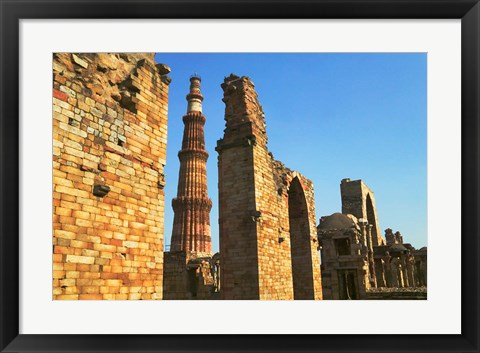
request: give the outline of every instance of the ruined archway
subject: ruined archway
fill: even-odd
[[[307,204],[303,188],[297,176],[291,182],[288,193],[288,203],[289,223],[291,246],[292,271],[294,295],[294,299],[315,299],[314,283],[312,261],[312,254],[310,236],[310,231]]]
[[[360,219],[366,219],[371,226],[373,226],[372,231],[372,242],[373,246],[383,245],[384,241],[379,230],[375,198],[373,191],[361,180],[356,180],[352,181],[348,178],[341,181],[342,213],[345,214],[351,214]]]

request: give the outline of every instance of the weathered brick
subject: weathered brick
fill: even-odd
[[[90,194],[85,191],[76,189],[73,188],[60,185],[58,185],[55,187],[55,191],[62,193],[68,194],[68,195],[86,198],[88,198]]]
[[[59,300],[76,300],[80,298],[78,298],[79,296],[77,295],[58,295],[54,297],[54,299]]]
[[[163,107],[168,101],[168,88],[162,81],[153,63],[153,55],[144,54],[145,63],[137,67],[139,56],[127,54],[123,57],[107,54],[96,54],[92,55],[59,53],[54,57],[53,125],[54,189],[54,270],[53,295],[54,299],[122,299],[162,299],[161,293],[154,296],[141,296],[152,291],[141,282],[162,281],[162,273],[150,265],[155,259],[155,255],[147,252],[163,235],[164,192],[158,188],[151,172],[151,163],[143,165],[137,161],[141,159],[157,162],[166,158],[166,144],[159,145],[157,141],[167,141],[167,111]],[[133,80],[139,92],[132,92],[136,113],[131,112],[112,98],[121,88],[115,83]],[[93,195],[93,185],[100,182],[110,186],[112,190],[103,198]],[[124,282],[117,277],[128,275],[133,271],[141,271],[141,277]],[[139,142],[131,148],[125,130],[129,128]],[[61,280],[74,280],[75,286],[60,287]],[[154,224],[156,236],[142,236]],[[97,63],[109,66],[107,71],[97,70]],[[131,193],[127,196],[121,195],[122,189]],[[124,146],[118,146],[118,139],[124,142]],[[132,256],[140,256],[141,260],[134,260]],[[134,250],[138,253],[132,255],[127,253]],[[110,68],[115,77],[109,76]],[[79,79],[79,75],[89,75]],[[141,94],[140,100],[134,97]],[[130,287],[136,287],[131,293]]]
[[[267,147],[264,115],[252,82],[246,77],[233,76],[225,78],[223,86],[226,98],[226,112],[234,112],[229,114],[223,139],[218,142],[217,147],[219,154],[219,192],[221,196],[220,203],[224,205],[220,210],[220,250],[222,269],[222,299],[295,299],[321,299],[322,293],[320,274],[320,264],[317,250],[310,240],[311,234],[315,234],[315,222],[313,192],[304,201],[313,212],[313,217],[302,221],[302,227],[298,226],[297,232],[307,232],[301,236],[307,239],[308,250],[303,249],[298,256],[297,249],[287,241],[279,241],[279,228],[290,229],[289,203],[279,202],[278,194],[298,174],[274,160]],[[300,255],[309,266],[300,267],[292,266],[292,254],[296,254],[294,261]],[[300,272],[304,276],[301,280],[293,275]],[[246,273],[255,273],[259,275],[246,277]],[[251,229],[251,221],[258,224],[255,228]],[[292,207],[301,208],[301,201]],[[252,210],[252,199],[256,209]],[[245,178],[246,174],[254,178]],[[229,129],[238,126],[242,128]]]
[[[93,258],[95,257],[83,256],[67,255],[66,258],[66,262],[69,263],[74,263],[89,264],[93,264],[95,259]]]
[[[61,100],[66,102],[68,97],[69,96],[65,93],[56,89],[53,89],[53,97],[54,97]]]

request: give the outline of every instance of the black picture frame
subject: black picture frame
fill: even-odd
[[[207,0],[156,0],[124,1],[52,0],[24,1],[0,0],[1,24],[1,87],[0,104],[1,108],[0,133],[0,224],[1,228],[0,247],[0,348],[1,352],[266,352],[478,352],[479,312],[479,227],[479,126],[480,6],[477,0],[270,0],[247,1]],[[92,19],[125,18],[147,19],[156,18],[290,18],[305,19],[309,18],[432,19],[461,19],[462,133],[461,179],[462,183],[462,244],[461,248],[462,284],[462,335],[201,335],[86,335],[19,335],[19,74],[19,19],[68,19],[88,18]]]

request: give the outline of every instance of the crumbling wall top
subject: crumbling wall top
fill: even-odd
[[[227,77],[226,76],[221,86],[224,92],[223,102],[226,104],[225,118],[226,122],[226,131],[230,129],[234,129],[240,125],[247,123],[253,123],[254,129],[261,134],[263,134],[266,142],[266,129],[265,116],[261,105],[258,100],[258,96],[254,84],[249,77],[245,76],[240,77],[236,75],[232,74]]]
[[[154,53],[130,53],[132,54],[118,53],[109,54],[103,53],[54,53],[53,67],[54,71],[67,79],[73,80],[82,86],[84,91],[84,95],[89,96],[94,95],[97,101],[105,100],[106,97],[112,97],[115,101],[120,102],[128,95],[129,97],[136,92],[140,91],[141,87],[130,79],[130,75],[135,74],[137,69],[143,66],[149,67],[152,72],[157,72],[159,80],[166,84],[170,84],[170,78],[167,76],[171,69],[165,64],[156,64],[154,60]],[[152,82],[155,86],[158,82]]]

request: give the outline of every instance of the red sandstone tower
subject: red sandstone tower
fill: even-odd
[[[197,75],[193,75],[190,79],[190,91],[186,98],[188,102],[187,113],[183,116],[184,128],[182,147],[178,154],[180,161],[180,167],[177,197],[172,200],[172,204],[174,212],[174,219],[170,252],[202,253],[211,254],[210,216],[209,216],[212,205],[212,201],[208,198],[207,189],[206,164],[209,155],[205,149],[204,126],[206,119],[202,112],[202,105],[203,97],[200,91],[201,78]]]

